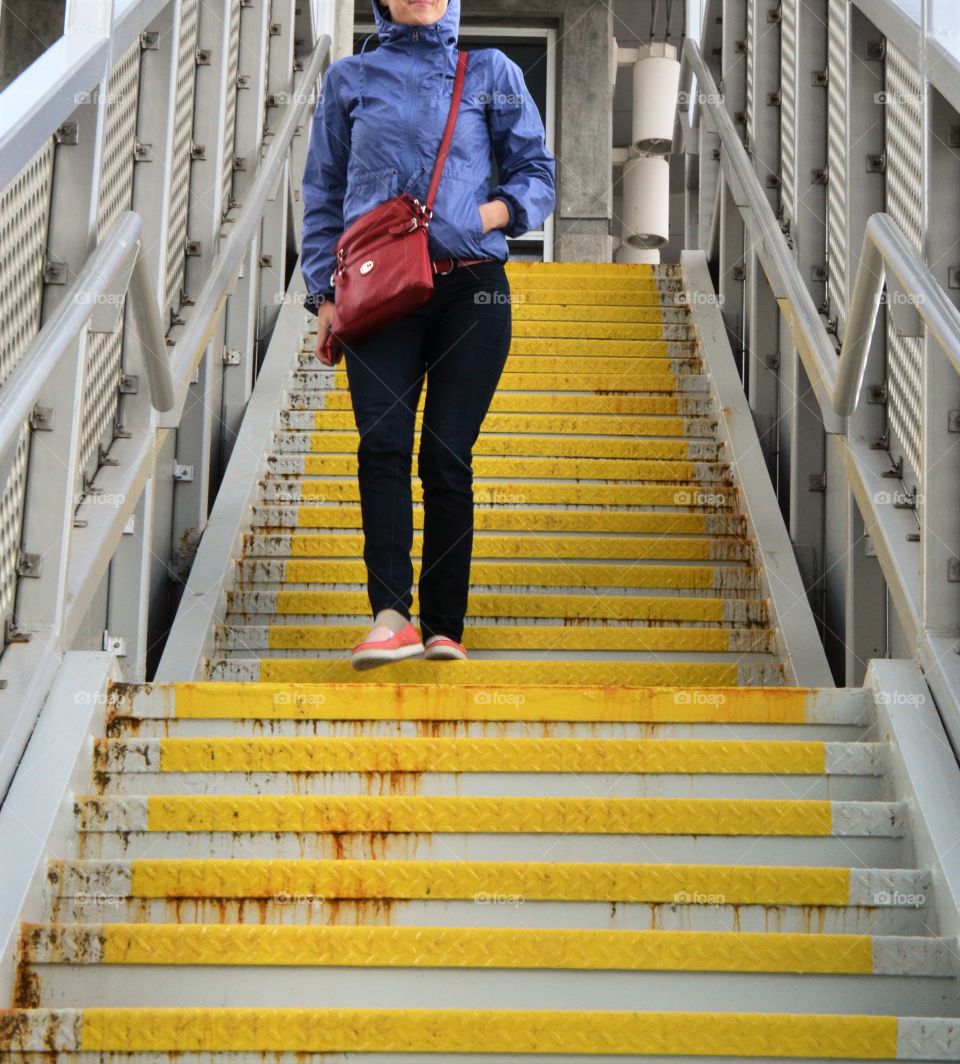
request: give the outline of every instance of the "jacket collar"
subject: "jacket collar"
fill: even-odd
[[[378,0],[370,0],[381,45],[396,44],[409,44],[412,40],[412,31],[417,28],[421,41],[441,47],[450,53],[456,49],[459,30],[460,14],[460,0],[449,0],[447,9],[443,16],[434,24],[417,27],[393,22],[383,16],[380,11]]]

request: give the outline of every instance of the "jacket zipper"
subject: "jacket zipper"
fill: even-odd
[[[415,119],[417,110],[418,90],[418,82],[417,78],[419,61],[419,50],[417,46],[414,51],[414,62],[413,69],[412,90],[408,95],[408,99],[412,101],[409,125],[410,132],[409,143],[415,146],[416,140]],[[415,28],[412,32],[412,41],[419,43],[419,31]],[[414,146],[413,151],[413,162],[416,163],[416,150]]]

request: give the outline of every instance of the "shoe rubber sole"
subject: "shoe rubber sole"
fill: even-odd
[[[421,654],[424,650],[423,644],[420,642],[392,649],[381,649],[373,648],[355,652],[350,656],[353,667],[360,670],[371,668]]]
[[[445,646],[441,645],[428,648],[424,650],[424,658],[427,660],[466,660],[466,654],[453,647]]]

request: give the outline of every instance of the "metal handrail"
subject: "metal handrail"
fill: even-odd
[[[845,336],[839,358],[746,150],[719,95],[715,82],[695,42],[688,39],[684,46],[680,80],[681,92],[688,92],[692,74],[697,78],[697,90],[691,103],[691,126],[696,122],[696,104],[701,105],[709,123],[718,136],[729,168],[728,184],[768,276],[773,293],[790,326],[792,336],[816,394],[827,431],[843,431],[838,419],[852,415],[858,404],[870,346],[887,272],[893,275],[903,291],[914,297],[911,305],[939,343],[956,371],[960,374],[960,313],[893,219],[885,213],[872,214],[865,229],[862,252],[852,291]]]
[[[198,297],[189,321],[182,334],[175,342],[172,372],[175,397],[172,412],[160,422],[162,427],[174,427],[179,419],[179,412],[186,397],[193,372],[213,334],[219,316],[263,213],[263,207],[287,157],[291,143],[310,97],[310,88],[317,80],[326,57],[332,45],[330,37],[326,35],[318,42],[305,65],[299,88],[294,91],[280,125],[272,135],[272,143],[268,152],[219,252],[209,275]]]

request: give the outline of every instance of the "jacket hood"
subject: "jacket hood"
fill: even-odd
[[[384,17],[381,12],[378,0],[370,0],[381,45],[410,41],[413,30],[417,28],[421,40],[436,44],[449,51],[456,49],[459,31],[460,13],[460,0],[449,0],[447,9],[441,18],[434,24],[421,26],[414,26],[396,23]]]

